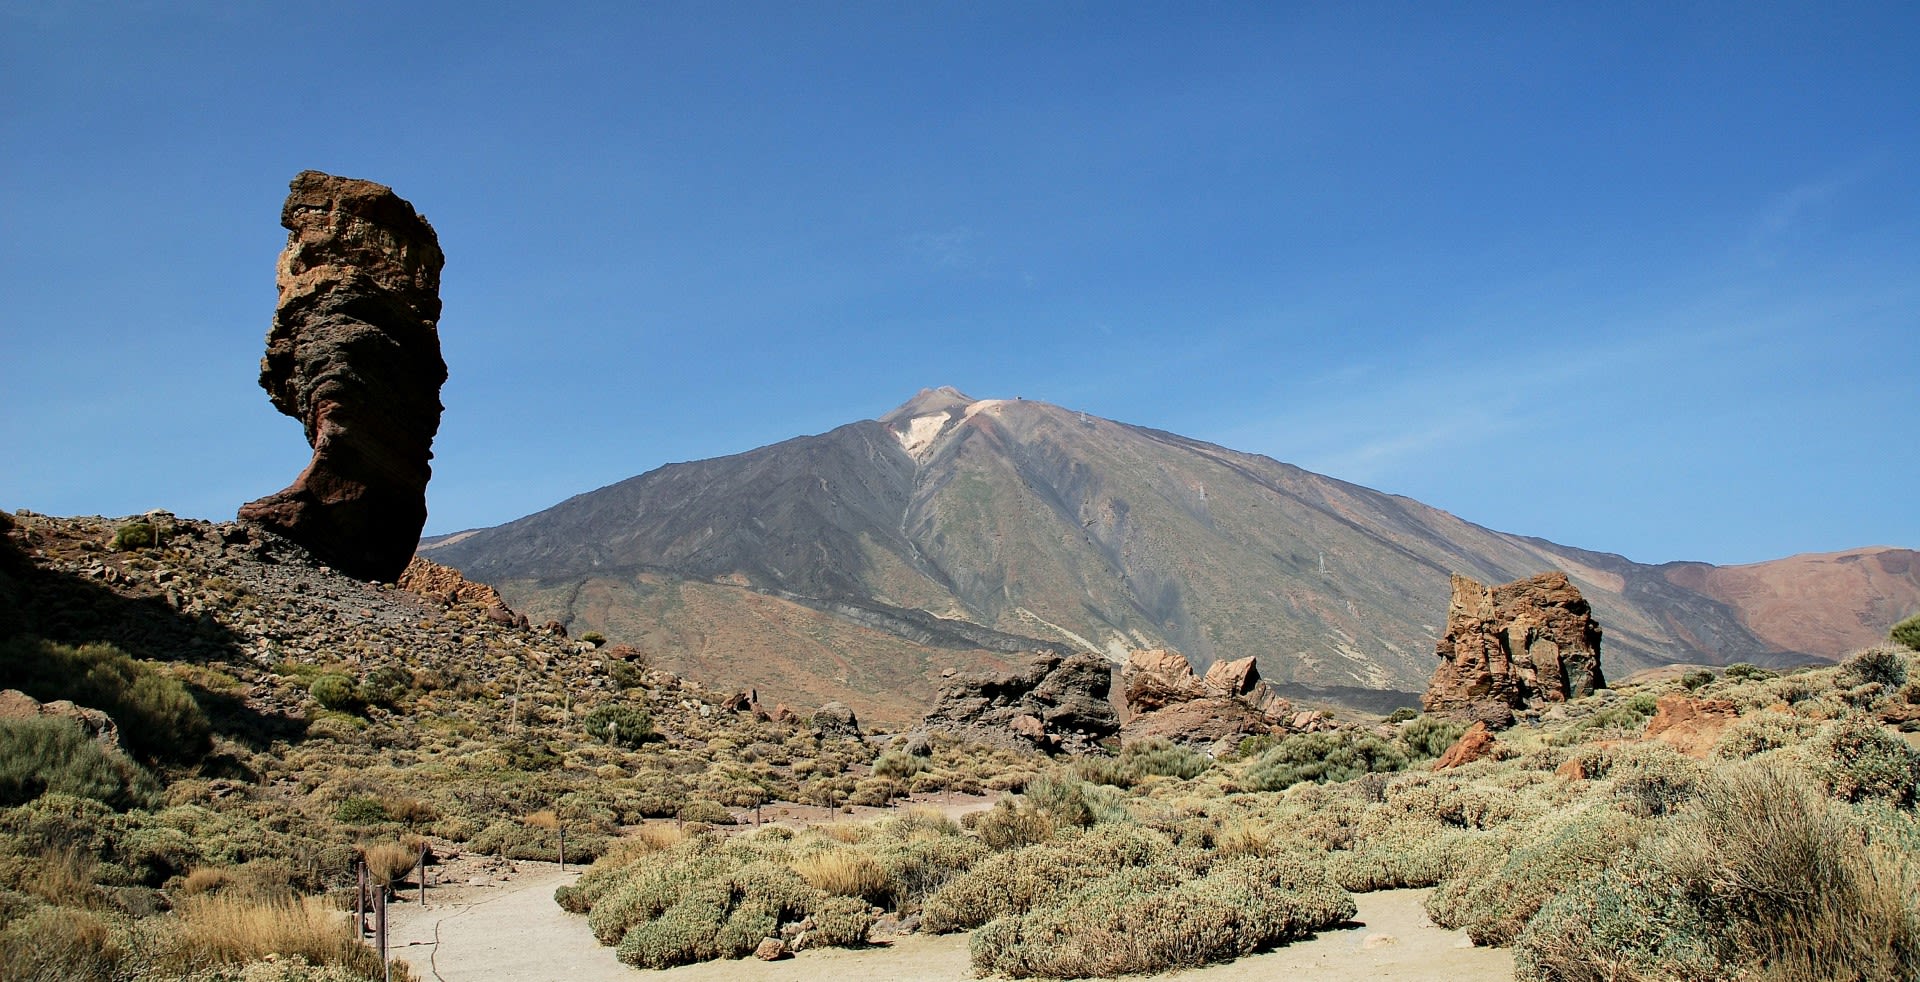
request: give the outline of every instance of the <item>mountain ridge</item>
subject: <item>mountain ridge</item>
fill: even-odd
[[[1593,601],[1607,633],[1607,663],[1626,672],[1670,662],[1782,664],[1831,658],[1870,641],[1865,622],[1904,605],[1920,606],[1920,563],[1909,550],[1887,549],[1885,558],[1798,562],[1791,567],[1822,582],[1816,598],[1848,612],[1821,620],[1830,635],[1851,616],[1862,623],[1824,648],[1815,632],[1793,629],[1807,604],[1778,566],[1642,565],[1620,556],[1487,529],[1416,501],[1163,430],[1123,423],[1032,400],[977,399],[945,387],[925,390],[883,416],[725,457],[668,465],[572,498],[516,521],[423,545],[423,553],[499,588],[515,606],[576,628],[653,635],[661,646],[686,638],[656,586],[669,580],[714,589],[750,589],[897,637],[903,610],[924,613],[906,635],[942,634],[935,644],[990,660],[1009,639],[1098,651],[1118,661],[1133,647],[1174,647],[1202,667],[1217,659],[1257,655],[1263,675],[1285,686],[1419,691],[1429,671],[1452,572],[1493,583],[1563,568]],[[776,692],[797,680],[753,675],[751,651],[718,668]],[[929,690],[933,680],[896,679],[895,703]],[[577,598],[591,584],[598,600],[583,606]],[[781,645],[777,631],[748,648]],[[856,644],[873,657],[878,638]]]

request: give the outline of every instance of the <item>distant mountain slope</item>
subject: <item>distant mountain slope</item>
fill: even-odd
[[[494,585],[536,619],[659,639],[662,656],[673,658],[671,583],[748,592],[903,639],[896,655],[802,641],[791,626],[764,621],[737,641],[740,676],[776,692],[807,674],[854,677],[831,663],[887,657],[914,660],[920,678],[952,660],[927,649],[986,656],[1031,642],[1097,650],[1119,659],[1131,648],[1170,646],[1204,666],[1216,659],[1258,655],[1262,674],[1282,684],[1419,691],[1429,673],[1453,571],[1493,583],[1555,568],[1567,571],[1593,603],[1605,631],[1608,668],[1623,673],[1665,662],[1790,662],[1833,657],[1876,638],[1887,622],[1920,605],[1920,565],[1908,550],[1864,550],[1813,562],[1805,557],[1731,570],[1691,563],[1656,566],[1486,529],[1407,498],[1384,494],[1259,456],[1032,401],[972,399],[952,389],[927,390],[886,416],[733,456],[666,466],[511,523],[422,545],[431,557]],[[885,672],[901,697],[932,689]],[[1824,586],[1797,589],[1810,574]],[[812,661],[792,654],[812,645]]]

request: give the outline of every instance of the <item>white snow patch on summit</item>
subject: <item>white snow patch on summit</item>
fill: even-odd
[[[894,430],[895,434],[906,451],[916,459],[920,459],[950,421],[952,417],[951,412],[943,412],[913,418],[905,430]]]

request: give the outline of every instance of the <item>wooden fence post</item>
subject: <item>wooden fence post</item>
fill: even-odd
[[[564,873],[565,865],[565,838],[564,821],[556,817],[556,825],[558,837],[558,859],[559,871]]]
[[[355,927],[357,939],[365,939],[367,932],[367,870],[363,859],[355,858],[356,887],[355,902]]]
[[[422,843],[420,852],[417,862],[417,874],[419,890],[419,902],[423,911],[426,909],[427,879],[425,860],[427,849],[426,843]]]
[[[385,887],[377,889],[374,896],[376,945],[383,968],[383,976],[390,982],[391,971],[388,959],[387,916],[387,904]]]

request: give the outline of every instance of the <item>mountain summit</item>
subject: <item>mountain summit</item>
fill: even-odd
[[[1831,658],[1878,639],[1887,625],[1920,605],[1920,557],[1908,550],[1873,549],[1730,569],[1690,563],[1655,566],[1479,527],[1435,508],[1213,444],[1028,400],[977,399],[948,387],[924,390],[889,414],[732,456],[662,467],[507,524],[423,545],[423,553],[497,587],[517,609],[639,643],[673,666],[800,699],[839,698],[886,714],[911,715],[930,696],[940,670],[997,661],[1029,647],[1095,651],[1121,661],[1132,648],[1174,647],[1202,668],[1216,660],[1257,655],[1260,673],[1286,690],[1367,700],[1366,689],[1409,703],[1431,673],[1453,573],[1492,583],[1563,569],[1589,599],[1606,632],[1606,659],[1613,675],[1668,662],[1777,664]],[[1791,628],[1817,613],[1838,628],[1817,638]]]

